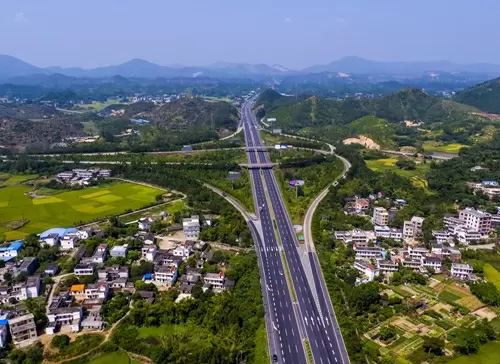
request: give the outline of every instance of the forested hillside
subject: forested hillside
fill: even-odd
[[[80,123],[76,123],[64,118],[33,121],[25,119],[20,119],[12,117],[0,117],[0,146],[7,149],[11,149],[17,151],[23,151],[28,145],[32,148],[48,148],[53,143],[59,142],[65,138],[85,135],[83,132],[83,127]]]
[[[485,82],[459,92],[455,95],[454,100],[457,102],[474,106],[483,111],[491,113],[500,113],[500,78],[496,78],[496,79]]]
[[[274,91],[266,90],[256,102],[258,116],[274,117],[278,120],[275,125],[283,128],[288,132],[304,134],[330,140],[334,142],[350,136],[364,135],[372,138],[383,146],[397,145],[402,146],[419,146],[426,140],[472,144],[483,137],[491,138],[491,129],[486,129],[493,121],[485,117],[474,107],[428,95],[425,91],[418,89],[406,89],[384,97],[359,99],[349,98],[342,100],[327,99],[313,96],[305,99],[272,95]]]

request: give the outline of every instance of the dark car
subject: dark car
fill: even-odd
[[[278,357],[275,353],[272,358],[273,358],[273,362],[278,362]]]

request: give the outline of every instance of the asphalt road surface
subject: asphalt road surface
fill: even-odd
[[[266,253],[265,259],[267,264],[268,282],[277,284],[278,294],[282,294],[288,304],[293,300],[283,271],[280,249],[284,254],[289,270],[296,297],[296,303],[291,307],[287,305],[280,305],[280,311],[276,313],[275,317],[281,315],[285,325],[284,330],[281,321],[279,341],[285,343],[280,358],[282,362],[305,363],[303,358],[293,354],[297,344],[302,346],[295,352],[304,355],[301,339],[297,334],[299,329],[302,336],[308,340],[314,361],[321,364],[350,363],[338,328],[330,302],[325,295],[327,295],[316,257],[312,255],[308,256],[314,276],[308,280],[301,259],[295,234],[277,185],[272,169],[251,169],[256,209],[260,214],[264,236],[264,242],[259,242]],[[247,151],[250,164],[259,164],[271,162],[267,152],[258,148],[262,146],[257,122],[251,112],[251,105],[247,102],[242,109],[242,117],[247,147],[257,147],[256,151]],[[278,245],[262,179],[264,180],[268,196],[274,216],[282,247]],[[272,271],[279,268],[278,274]]]

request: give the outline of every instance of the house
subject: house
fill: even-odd
[[[351,243],[359,247],[366,247],[370,241],[374,241],[376,239],[374,231],[366,231],[355,229],[350,231],[336,231],[334,234],[335,239],[342,240],[346,244]]]
[[[428,249],[424,247],[418,247],[420,246],[414,247],[408,246],[407,253],[408,256],[412,259],[422,259],[425,255],[429,253]]]
[[[157,246],[150,246],[146,245],[141,248],[141,258],[147,261],[154,261],[155,258],[158,251],[159,250],[155,247]]]
[[[83,298],[83,297],[85,294],[85,284],[75,284],[77,285],[72,285],[70,289],[70,295],[76,298]]]
[[[8,246],[6,247],[0,247],[0,260],[7,261],[8,261],[18,256],[18,254],[23,245],[23,241],[15,241]]]
[[[379,270],[372,265],[364,261],[359,261],[359,260],[354,262],[354,268],[357,269],[361,276],[361,277],[356,280],[356,283],[359,284],[368,282],[372,281],[375,277],[379,275]]]
[[[200,223],[199,216],[195,215],[194,215],[190,217],[192,218],[185,218],[182,223],[183,225],[183,230],[185,237],[190,238],[198,238],[198,236],[200,232]]]
[[[78,242],[78,238],[75,236],[65,235],[61,240],[60,238],[60,242],[61,250],[69,250],[74,249],[77,242]]]
[[[362,198],[357,198],[354,204],[356,210],[362,212],[368,210],[370,206],[370,203],[368,199]]]
[[[186,243],[180,243],[182,244],[178,244],[176,247],[172,252],[173,255],[176,256],[181,257],[184,259],[188,258],[191,253],[192,249],[192,245],[184,244]]]
[[[403,226],[403,238],[406,239],[411,239],[415,237],[416,236],[415,227],[412,221],[404,221]]]
[[[0,349],[3,349],[7,343],[9,329],[8,328],[8,319],[13,316],[13,314],[7,311],[7,312],[0,311]]]
[[[155,284],[171,286],[176,282],[178,274],[178,271],[177,267],[173,266],[156,266],[153,281]]]
[[[432,230],[432,234],[438,244],[448,243],[452,241],[453,239],[452,235],[447,231],[439,230]]]
[[[107,244],[100,244],[96,249],[92,257],[92,260],[94,263],[101,264],[105,263],[107,256],[107,248],[108,248]]]
[[[46,245],[52,246],[59,245],[60,235],[56,233],[52,233],[48,235],[43,241]]]
[[[411,222],[413,225],[415,235],[421,235],[422,233],[423,223],[425,219],[426,218],[415,216],[413,216],[411,220]]]
[[[397,271],[398,269],[398,265],[392,261],[390,260],[378,260],[377,263],[378,269],[380,273],[388,274],[392,274],[392,273]]]
[[[13,276],[15,277],[19,275],[20,273],[25,272],[29,274],[31,274],[35,272],[38,267],[38,261],[36,257],[26,257],[21,260],[19,264],[13,267]]]
[[[105,323],[102,318],[100,314],[100,310],[98,309],[88,309],[87,311],[87,315],[84,320],[81,321],[81,326],[83,329],[94,330],[103,330],[106,324]]]
[[[114,290],[119,290],[123,289],[127,287],[127,283],[128,279],[126,278],[116,278],[116,279],[109,281],[106,282],[110,285],[108,286]]]
[[[151,304],[154,303],[154,292],[151,291],[139,290],[135,292],[137,293],[136,294],[140,296],[140,298],[146,301]]]
[[[381,207],[376,207],[373,212],[373,216],[372,220],[374,225],[383,226],[384,226],[388,225],[389,221],[389,216],[388,212],[385,208]]]
[[[82,307],[61,307],[49,311],[47,315],[48,320],[48,324],[46,328],[46,334],[52,335],[56,332],[63,326],[67,326],[68,329],[64,331],[76,332],[80,331],[80,324],[83,314]]]
[[[144,244],[149,245],[153,245],[155,241],[155,238],[153,234],[151,233],[146,233],[143,238]]]
[[[207,273],[203,278],[204,285],[205,289],[207,287],[212,288],[213,292],[218,292],[224,290],[224,287],[225,275],[222,271],[218,273]]]
[[[146,231],[150,229],[151,224],[154,220],[151,218],[140,218],[138,222],[138,229],[141,230]]]
[[[435,273],[440,273],[442,268],[442,261],[440,257],[427,255],[429,256],[424,256],[422,259],[422,265],[424,268],[428,268],[433,269]]]
[[[164,250],[160,250],[154,260],[154,263],[158,265],[169,266],[174,266],[179,267],[183,260],[182,257],[176,256],[167,252]]]
[[[404,267],[407,267],[412,269],[416,271],[419,271],[422,266],[422,260],[420,259],[416,259],[406,258],[401,261],[401,262]]]
[[[451,267],[451,273],[452,277],[454,277],[458,279],[465,280],[471,279],[473,271],[472,265],[470,264],[465,264],[453,263]]]
[[[457,249],[449,247],[434,247],[431,249],[431,253],[436,256],[441,257],[441,259],[445,259],[446,258],[450,259],[453,263],[459,263],[461,260],[461,252]]]
[[[467,228],[479,233],[484,236],[488,234],[492,228],[491,219],[492,221],[491,214],[486,212],[469,208],[459,211],[459,219],[462,220]]]
[[[13,343],[17,347],[21,347],[29,345],[38,339],[36,328],[35,319],[33,314],[30,313],[28,314],[8,319],[9,328]]]
[[[377,238],[389,238],[398,241],[402,239],[403,235],[402,231],[400,229],[392,228],[391,228],[387,226],[376,226],[374,227],[375,235]]]
[[[128,249],[128,245],[126,244],[124,245],[117,245],[112,248],[110,252],[110,255],[113,257],[119,257],[126,258]]]
[[[104,303],[107,299],[109,294],[109,285],[105,282],[101,282],[99,283],[91,284],[87,284],[84,291],[85,297],[85,298],[90,300],[99,299],[103,301]]]
[[[110,281],[122,278],[128,279],[129,277],[129,268],[126,266],[122,266],[114,265],[114,266],[103,268],[98,270],[98,276],[99,280]]]
[[[77,264],[74,269],[74,274],[77,276],[86,276],[93,275],[94,273],[94,265],[92,264]]]
[[[44,273],[49,276],[54,276],[58,274],[60,270],[60,268],[57,264],[53,263],[55,264],[50,264],[45,268]]]
[[[356,252],[355,260],[370,259],[384,259],[386,254],[384,249],[379,248],[375,247],[367,247],[363,248],[355,246],[354,245],[354,249]]]

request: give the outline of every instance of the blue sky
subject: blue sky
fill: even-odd
[[[500,27],[497,22],[500,12],[500,0],[490,0],[260,0],[249,1],[237,0],[134,0],[4,0],[0,6],[0,54],[8,54],[40,66],[71,66],[94,67],[120,63],[133,58],[140,58],[164,65],[174,64],[203,65],[218,61],[281,64],[294,69],[328,62],[346,56],[354,55],[377,60],[449,60],[461,63],[472,62],[500,63]]]

